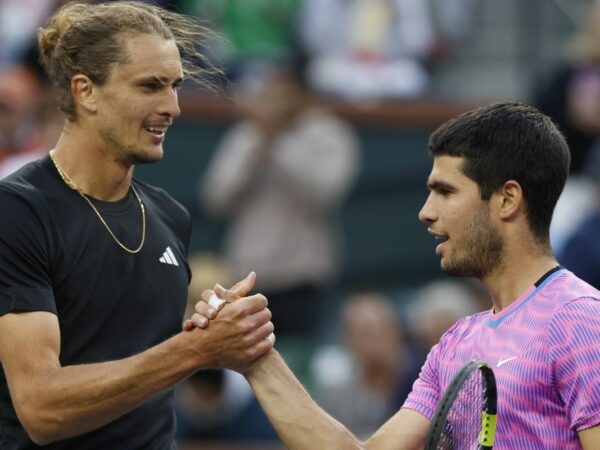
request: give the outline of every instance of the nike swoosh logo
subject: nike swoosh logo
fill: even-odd
[[[505,358],[498,360],[496,367],[500,367],[505,364],[517,358],[517,356],[512,356],[514,357]]]

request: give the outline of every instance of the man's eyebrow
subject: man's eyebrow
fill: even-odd
[[[144,82],[151,81],[156,82],[162,85],[166,85],[170,84],[179,85],[183,83],[184,79],[182,76],[175,78],[171,83],[171,79],[169,77],[157,75],[156,74],[154,75],[144,76],[140,78],[140,82]]]
[[[428,179],[427,186],[430,190],[441,191],[439,190],[447,191],[451,191],[455,190],[453,186],[445,182],[438,180],[429,180]]]

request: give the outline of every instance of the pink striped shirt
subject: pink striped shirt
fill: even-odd
[[[498,393],[498,419],[494,449],[540,449],[582,449],[576,432],[600,424],[600,292],[564,268],[543,280],[539,286],[533,286],[516,301],[498,314],[488,311],[462,319],[449,329],[431,350],[411,393],[403,406],[417,411],[431,419],[443,391],[463,364],[472,359],[484,360],[491,365],[496,376]]]

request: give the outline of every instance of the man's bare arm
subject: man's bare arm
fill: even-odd
[[[429,420],[417,412],[406,409],[401,409],[365,443],[361,442],[343,425],[317,405],[295,376],[277,351],[273,349],[252,364],[244,374],[251,385],[263,409],[287,448],[293,450],[297,449],[316,448],[326,450],[330,449],[409,450],[421,450],[429,424]],[[247,285],[239,283],[228,291],[215,286],[216,294],[221,298],[234,303],[242,296],[248,293]],[[208,299],[213,295],[213,291],[208,290],[203,293],[203,300],[196,305],[195,321],[200,316],[206,318],[215,314],[214,310],[208,315]]]
[[[139,354],[117,361],[61,367],[59,360],[60,348],[60,331],[56,315],[44,312],[12,313],[0,316],[0,359],[7,377],[9,389],[20,421],[34,442],[45,444],[91,431],[116,419],[137,406],[151,396],[173,385],[199,368],[237,368],[247,365],[271,348],[273,342],[267,338],[273,329],[264,296],[253,296],[231,305],[212,321],[209,329],[196,329],[176,335],[166,341]]]
[[[582,446],[583,450],[593,450],[598,448],[598,443],[600,443],[600,426],[597,426],[584,430],[578,433]]]
[[[322,450],[335,449],[362,449],[366,448],[357,438],[340,423],[320,408],[313,400],[285,363],[277,351],[272,350],[255,363],[245,375],[270,421],[287,448],[292,450],[313,448]]]
[[[331,449],[406,450],[418,450],[422,448],[429,425],[429,420],[417,412],[407,409],[401,409],[365,443],[360,441],[340,423],[328,414],[315,403],[275,350],[271,350],[253,365],[246,375],[263,409],[287,448],[292,450],[314,448],[326,450]]]

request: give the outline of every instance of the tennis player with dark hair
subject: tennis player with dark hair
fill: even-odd
[[[53,449],[175,449],[175,427],[172,386],[200,368],[233,368],[241,371],[272,347],[270,315],[264,295],[251,296],[224,309],[208,330],[200,320],[192,330],[181,330],[190,272],[186,261],[191,224],[188,212],[163,191],[132,178],[135,164],[160,161],[166,132],[179,113],[177,90],[185,77],[196,78],[202,74],[191,64],[200,57],[192,48],[206,32],[187,18],[143,3],[118,2],[102,4],[69,4],[58,10],[38,35],[42,60],[56,89],[59,107],[67,117],[60,139],[50,154],[0,181],[0,433],[0,449],[32,449],[44,444]]]
[[[429,233],[439,241],[436,250],[443,271],[451,275],[478,277],[488,289],[492,303],[492,309],[460,320],[448,330],[431,350],[412,391],[401,409],[365,443],[360,442],[340,424],[321,410],[310,398],[274,349],[258,360],[246,375],[274,426],[289,448],[350,449],[421,449],[435,409],[448,384],[463,365],[474,358],[493,367],[497,381],[498,398],[495,449],[598,449],[600,439],[600,292],[559,265],[549,245],[549,227],[554,207],[565,183],[570,157],[566,142],[551,120],[532,107],[517,102],[501,102],[470,111],[442,125],[430,136],[429,149],[433,157],[433,167],[427,181],[430,193],[418,217],[427,224]],[[232,301],[247,293],[247,283],[229,291],[216,290],[218,295]],[[198,302],[197,313],[203,315],[207,304]]]

